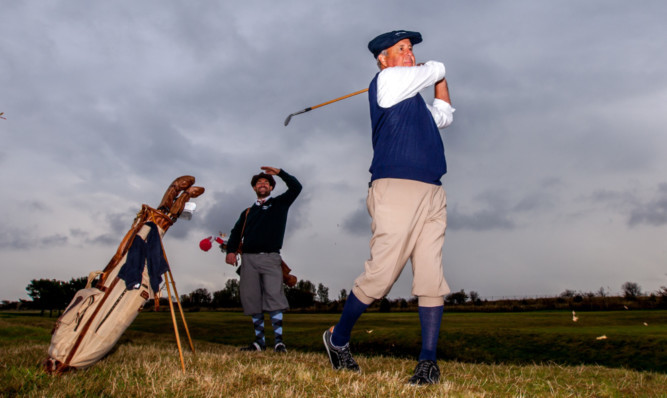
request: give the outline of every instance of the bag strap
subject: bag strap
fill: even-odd
[[[244,236],[244,232],[248,216],[250,209],[250,207],[246,209],[244,221],[242,229],[240,236],[240,241],[239,246],[237,250],[237,254],[242,254],[242,249]]]
[[[90,273],[89,274],[87,281],[86,288],[90,288],[92,285],[93,280],[98,276],[103,274],[103,271],[94,271]]]

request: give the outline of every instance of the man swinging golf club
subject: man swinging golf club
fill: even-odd
[[[351,355],[349,345],[353,325],[370,304],[387,295],[409,259],[412,263],[413,277],[412,294],[418,297],[422,339],[422,347],[414,373],[408,383],[417,385],[438,383],[440,374],[436,359],[436,350],[445,297],[450,290],[443,275],[442,254],[446,224],[446,196],[440,180],[446,172],[444,146],[438,129],[446,127],[452,122],[454,110],[450,103],[444,63],[432,61],[416,65],[412,47],[423,40],[420,33],[400,30],[381,34],[369,42],[368,47],[375,57],[380,70],[371,82],[368,90],[372,128],[373,159],[370,168],[371,178],[366,205],[372,220],[371,257],[365,263],[365,270],[355,281],[338,323],[324,332],[323,341],[333,369],[361,370]],[[432,104],[426,104],[419,91],[434,85],[434,100]]]

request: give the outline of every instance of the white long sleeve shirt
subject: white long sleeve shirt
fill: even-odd
[[[392,67],[384,69],[379,73],[377,83],[377,100],[379,107],[388,108],[406,99],[414,96],[426,87],[432,86],[437,82],[445,77],[445,67],[443,63],[435,61],[427,61],[424,65],[408,67]],[[448,102],[435,98],[432,104],[426,104],[433,117],[435,122],[439,129],[445,128],[452,123],[455,110]]]

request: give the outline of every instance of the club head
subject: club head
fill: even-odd
[[[291,119],[294,114],[290,114],[285,120],[284,122],[284,126],[287,126],[289,123]]]

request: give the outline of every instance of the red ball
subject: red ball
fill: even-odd
[[[207,238],[206,238],[200,241],[199,246],[201,250],[206,251],[210,250],[212,246],[212,244],[210,238],[211,237]]]

